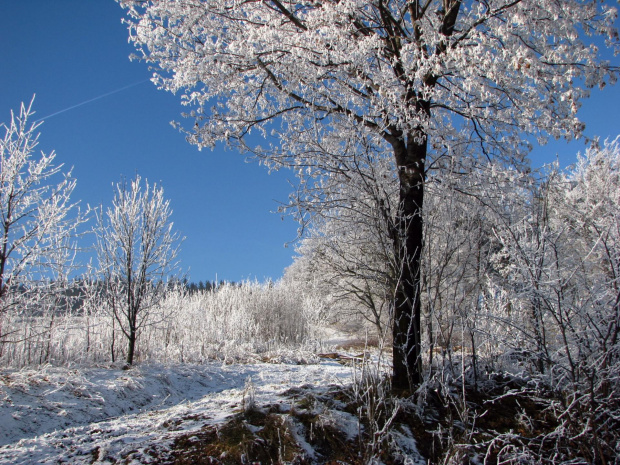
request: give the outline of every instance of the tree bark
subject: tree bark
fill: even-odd
[[[390,134],[386,139],[393,147],[399,179],[400,194],[395,245],[400,267],[394,302],[393,343],[393,374],[392,385],[395,392],[412,391],[422,382],[421,343],[421,263],[423,243],[423,209],[425,174],[425,164],[428,148],[428,135],[422,125],[405,134],[391,127]],[[414,108],[417,115],[431,119],[431,101],[424,97],[428,92],[416,91],[415,83],[411,81],[401,61],[401,42],[389,40],[386,48],[392,51],[391,59],[395,60],[394,72],[407,89],[404,100]],[[438,43],[434,53],[439,56],[444,54],[448,48],[448,37],[453,35],[462,0],[443,0],[443,18],[439,32],[447,39]],[[423,78],[423,87],[427,90],[434,88],[440,76],[431,73]],[[412,19],[418,20],[424,15],[425,7],[422,11],[415,6],[412,10]],[[432,53],[426,47],[420,37],[415,37],[421,53]],[[391,21],[385,21],[386,29],[392,31]]]
[[[421,264],[423,241],[423,221],[422,212],[424,196],[424,166],[427,150],[427,140],[425,136],[410,134],[405,137],[400,137],[393,144],[399,177],[400,189],[400,200],[395,238],[396,251],[400,268],[393,305],[393,368],[392,387],[395,392],[412,391],[422,382],[421,345]]]
[[[128,342],[128,350],[126,362],[126,367],[130,367],[133,363],[137,336],[137,309],[131,308],[128,313],[129,316],[128,321],[129,325]]]
[[[128,339],[128,351],[127,355],[126,364],[127,366],[131,366],[133,364],[135,347],[136,339],[136,331],[132,328],[131,327]]]

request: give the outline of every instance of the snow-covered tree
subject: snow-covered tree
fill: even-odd
[[[399,195],[390,238],[400,267],[394,301],[393,385],[397,390],[408,389],[421,382],[420,267],[423,243],[423,214],[425,175],[443,158],[462,154],[481,159],[495,158],[514,164],[523,163],[529,147],[523,133],[539,139],[580,136],[583,126],[576,115],[581,99],[588,96],[587,88],[616,81],[616,70],[603,61],[591,41],[596,35],[616,45],[615,8],[596,0],[357,0],[305,2],[291,1],[239,2],[235,0],[118,0],[129,11],[131,39],[146,60],[156,66],[154,82],[163,89],[182,93],[196,124],[187,130],[189,141],[201,147],[212,147],[218,140],[252,151],[274,166],[291,166],[299,171],[301,187],[307,187],[305,202],[319,209],[325,199],[321,193],[322,179],[343,172],[343,163],[354,161],[361,147],[374,147],[377,156],[391,158]],[[262,145],[248,135],[254,130],[266,138]]]
[[[4,137],[0,142],[0,342],[8,335],[3,333],[2,324],[3,315],[10,310],[24,312],[29,308],[41,312],[44,298],[49,295],[51,290],[66,279],[75,251],[74,239],[76,230],[83,220],[76,205],[69,200],[76,183],[69,172],[63,174],[62,165],[54,166],[55,152],[36,154],[39,134],[37,130],[41,123],[30,123],[33,113],[32,102],[28,105],[21,104],[19,115],[11,114],[10,123],[1,125],[5,132]]]
[[[390,307],[397,284],[398,266],[390,237],[394,221],[392,212],[397,209],[398,196],[389,159],[376,156],[373,151],[359,152],[356,160],[342,165],[340,172],[323,180],[320,194],[324,204],[332,204],[331,208],[324,207],[314,211],[310,227],[298,247],[298,253],[307,259],[315,275],[335,299],[343,319],[353,322],[361,317],[376,328],[378,338],[386,336],[390,317]],[[302,210],[312,211],[312,205],[301,205]],[[301,204],[307,201],[307,197],[296,200]]]
[[[151,186],[146,180],[142,186],[139,175],[129,185],[124,181],[117,184],[112,207],[97,213],[98,226],[95,231],[97,238],[96,248],[101,276],[104,284],[102,291],[112,313],[113,320],[118,324],[128,343],[127,364],[131,365],[134,360],[137,337],[143,326],[148,323],[151,311],[164,297],[167,287],[167,279],[178,272],[177,257],[181,240],[179,234],[173,230],[171,219],[172,212],[169,201],[164,198],[163,188],[156,185]]]
[[[618,246],[620,241],[620,144],[616,141],[590,147],[574,167],[564,173],[554,166],[534,177],[518,179],[506,173],[507,184],[494,190],[504,194],[500,197],[487,188],[486,201],[495,215],[494,233],[499,246],[491,259],[495,272],[487,274],[489,290],[483,299],[488,311],[486,320],[495,326],[492,330],[498,354],[508,347],[519,348],[521,361],[533,372],[567,399],[559,411],[560,427],[574,437],[582,435],[582,449],[589,463],[597,463],[614,454],[617,440],[609,425],[615,424],[620,406],[618,383],[620,371],[620,285],[620,258]]]

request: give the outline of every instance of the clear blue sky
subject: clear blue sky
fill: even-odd
[[[78,183],[73,197],[84,205],[108,205],[113,195],[112,183],[118,182],[122,174],[130,179],[137,173],[152,182],[161,182],[174,210],[173,218],[176,228],[186,237],[180,258],[192,281],[221,279],[230,280],[279,278],[284,268],[292,262],[293,247],[284,248],[284,244],[295,239],[297,226],[291,219],[274,214],[279,201],[285,202],[289,192],[288,173],[268,174],[266,169],[254,163],[245,163],[242,155],[222,150],[199,152],[168,124],[172,120],[181,120],[182,107],[177,96],[158,90],[148,81],[150,73],[144,63],[129,61],[132,51],[126,26],[120,23],[124,13],[114,0],[0,0],[0,121],[7,121],[11,111],[36,94],[35,107],[39,119],[92,99],[96,100],[45,119],[41,129],[40,149],[57,152],[56,162],[71,166]],[[614,137],[620,133],[620,89],[618,85],[595,93],[584,105],[580,114],[587,125],[586,136]],[[535,164],[553,160],[558,153],[563,164],[571,163],[577,151],[585,149],[583,143],[555,142],[531,154]],[[133,84],[137,84],[110,95],[105,95]]]
[[[122,174],[131,179],[136,173],[152,182],[161,183],[174,211],[173,218],[175,226],[186,239],[182,246],[181,262],[193,281],[222,279],[229,280],[279,278],[284,268],[292,263],[293,245],[285,249],[284,244],[296,239],[297,223],[272,212],[288,198],[290,174],[278,173],[269,175],[267,170],[255,163],[246,163],[240,154],[222,150],[198,150],[186,142],[183,135],[169,125],[170,120],[182,120],[179,97],[156,89],[149,81],[150,73],[144,63],[128,60],[133,48],[128,42],[127,27],[120,22],[124,12],[114,0],[1,0],[0,5],[0,121],[8,121],[11,109],[18,110],[21,101],[29,101],[36,92],[35,107],[38,119],[137,82],[145,82],[49,118],[41,126],[40,148],[46,152],[54,149],[57,154],[56,162],[71,166],[78,185],[73,197],[84,205],[109,205],[113,196],[112,183],[119,181]]]

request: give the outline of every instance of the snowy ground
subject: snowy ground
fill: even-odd
[[[85,369],[49,368],[37,371],[0,371],[0,464],[71,463],[112,463],[122,457],[126,463],[148,463],[150,457],[165,457],[166,451],[176,437],[197,431],[206,424],[217,424],[241,409],[248,392],[246,388],[249,377],[254,388],[257,404],[291,402],[284,393],[291,387],[309,385],[319,388],[349,383],[353,373],[352,368],[332,360],[324,360],[313,364],[263,363],[232,365],[218,363],[173,366],[145,365],[126,371],[114,369]]]

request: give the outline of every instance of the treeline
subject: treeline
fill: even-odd
[[[194,294],[199,292],[216,290],[221,287],[227,284],[232,286],[239,285],[236,283],[222,280],[218,281],[208,281],[191,282],[186,279],[182,279],[182,283],[189,294]]]
[[[135,362],[198,363],[210,360],[245,361],[269,358],[299,360],[320,349],[324,310],[320,301],[307,293],[294,291],[295,283],[260,284],[254,281],[235,284],[224,283],[214,288],[191,293],[182,285],[168,286],[163,299],[156,305],[145,310],[143,316],[144,322],[139,329],[135,346]],[[34,314],[21,308],[6,312],[2,321],[4,338],[0,342],[0,366],[16,368],[46,364],[59,365],[107,365],[126,361],[129,348],[126,335],[101,283],[82,281],[75,284],[72,303],[59,312],[58,301],[51,299],[42,301]]]

